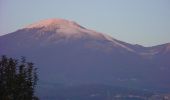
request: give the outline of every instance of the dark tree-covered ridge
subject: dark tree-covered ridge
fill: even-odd
[[[27,62],[25,58],[23,57],[19,60],[13,58],[9,58],[5,56],[2,56],[0,59],[0,100],[35,100],[39,99],[35,96],[35,87],[37,83],[38,78],[37,75],[37,69],[32,62]]]

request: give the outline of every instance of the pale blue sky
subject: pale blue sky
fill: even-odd
[[[15,31],[20,28],[22,28],[27,25],[40,20],[50,18],[62,18],[75,21],[84,27],[108,34],[117,39],[130,43],[136,44],[140,44],[146,46],[150,46],[170,42],[170,0],[0,0],[0,35],[6,34]]]

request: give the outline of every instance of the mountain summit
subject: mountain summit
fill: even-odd
[[[140,45],[135,45],[124,42],[113,38],[105,34],[90,30],[81,26],[74,22],[62,19],[47,19],[28,26],[24,28],[3,36],[0,36],[0,55],[7,54],[5,55],[16,57],[24,56],[36,63],[40,72],[40,80],[46,83],[50,82],[51,83],[61,82],[61,83],[70,85],[85,84],[90,84],[94,83],[114,85],[142,88],[142,89],[150,87],[154,89],[170,89],[170,70],[170,53],[169,44],[165,44],[157,46],[149,47],[144,47]]]
[[[10,35],[14,35],[8,40],[11,41],[15,38],[15,43],[19,44],[16,46],[20,47],[22,45],[28,48],[34,46],[42,45],[40,46],[51,44],[56,44],[60,42],[74,42],[76,41],[82,43],[80,42],[84,42],[84,46],[85,45],[89,47],[102,48],[106,48],[106,52],[108,49],[109,51],[111,47],[115,47],[118,49],[126,50],[127,51],[134,52],[132,49],[121,43],[117,40],[113,38],[106,34],[101,33],[85,28],[75,22],[63,19],[47,19],[31,24],[24,28],[17,31]],[[22,42],[24,40],[25,42]],[[105,45],[103,45],[104,42]],[[107,43],[108,46],[106,46]],[[21,39],[22,36],[22,41]],[[99,42],[96,41],[101,41]],[[26,46],[25,43],[27,44]],[[4,37],[6,37],[5,35]]]
[[[52,27],[57,25],[59,27],[67,28],[70,27],[74,28],[72,27],[77,28],[84,28],[82,27],[75,22],[63,19],[58,19],[60,18],[56,19],[58,18],[54,18],[52,19],[48,19],[37,22],[27,26],[27,27],[24,28],[35,28],[48,27]]]
[[[31,30],[31,31],[36,29],[40,31],[36,32],[36,33],[40,35],[38,36],[48,35],[46,34],[51,33],[51,35],[59,37],[61,36],[67,38],[67,39],[71,37],[72,38],[88,38],[103,39],[107,39],[113,41],[113,38],[107,35],[101,34],[103,33],[96,32],[92,30],[87,29],[80,25],[75,22],[63,19],[45,19],[47,20],[43,20],[32,24],[27,26],[23,29],[28,31]]]

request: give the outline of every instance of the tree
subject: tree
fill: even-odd
[[[7,56],[2,56],[0,60],[0,100],[35,100],[39,99],[35,96],[35,87],[37,84],[38,79],[37,74],[37,68],[35,68],[33,63],[29,62],[28,63],[24,57],[22,57],[20,61],[16,59],[5,57]]]

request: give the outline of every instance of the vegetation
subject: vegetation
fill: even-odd
[[[38,100],[38,97],[35,96],[35,87],[37,83],[38,78],[37,75],[37,68],[35,68],[33,63],[29,62],[28,63],[24,57],[23,57],[19,60],[11,58],[5,57],[7,56],[2,56],[0,59],[0,100]]]

